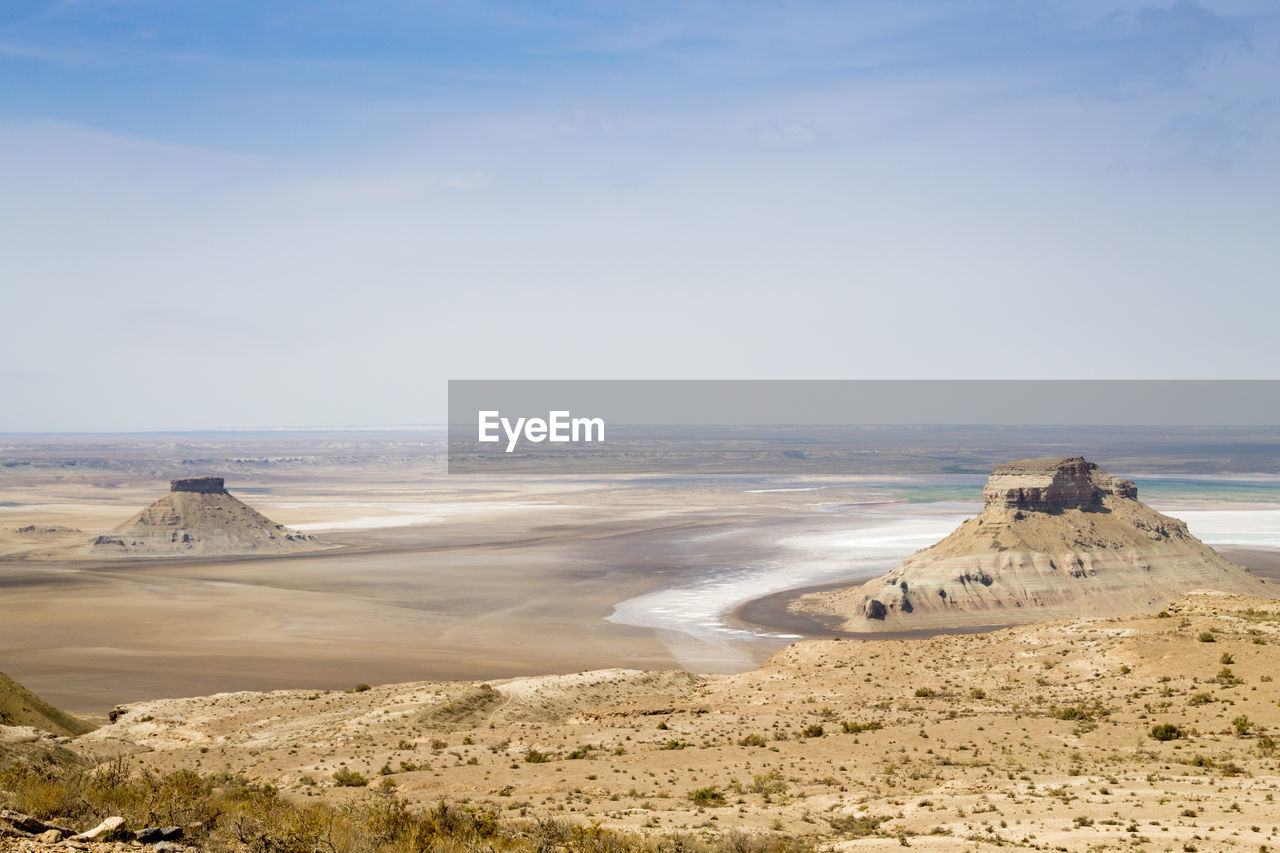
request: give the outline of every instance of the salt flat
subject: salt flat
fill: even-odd
[[[500,678],[620,666],[730,672],[751,669],[798,635],[786,623],[748,624],[733,615],[749,599],[795,587],[874,574],[933,541],[978,505],[951,497],[982,477],[807,475],[799,482],[787,476],[451,477],[442,470],[438,443],[373,442],[367,437],[274,435],[267,438],[96,443],[91,454],[73,440],[19,447],[27,464],[0,469],[0,662],[3,670],[59,706],[98,716],[118,702],[250,689],[322,688],[431,679]],[[165,490],[171,469],[198,475],[212,469],[227,477],[227,489],[274,520],[322,535],[339,549],[266,559],[248,557],[117,561],[34,559],[34,552],[83,540],[122,522]],[[1216,493],[1210,498],[1159,503],[1174,516],[1182,509],[1210,543],[1267,544],[1277,505],[1226,501]],[[1231,558],[1276,570],[1273,553],[1253,550]],[[939,499],[906,502],[912,488]],[[15,533],[28,525],[49,532]]]

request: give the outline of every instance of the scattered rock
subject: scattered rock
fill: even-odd
[[[145,844],[160,842],[181,840],[184,834],[184,828],[176,825],[166,827],[148,827],[136,833],[135,839]]]
[[[6,821],[14,828],[29,833],[43,832],[47,827],[39,820],[31,816],[19,812],[5,809],[7,810],[0,810],[0,818]]]
[[[124,817],[112,816],[105,819],[96,827],[73,837],[71,840],[76,841],[112,840],[122,835],[122,828],[125,822]]]

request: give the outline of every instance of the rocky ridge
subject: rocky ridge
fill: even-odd
[[[84,721],[49,704],[20,684],[0,672],[0,727],[31,727],[60,736],[71,736],[84,734],[95,728]]]

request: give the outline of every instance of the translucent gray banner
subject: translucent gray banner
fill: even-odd
[[[1280,430],[1280,380],[1199,381],[873,380],[750,381],[454,380],[449,383],[449,471],[453,473],[508,471],[587,474],[659,472],[693,468],[713,472],[813,471],[825,466],[834,471],[916,472],[934,458],[939,471],[1020,455],[1113,455],[1121,447],[1145,447],[1150,455],[1189,460],[1212,458],[1214,465],[1245,473],[1276,471]]]

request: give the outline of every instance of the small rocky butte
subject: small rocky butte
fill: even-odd
[[[1138,487],[1078,457],[1017,460],[997,466],[983,490],[984,509],[935,545],[918,552],[887,574],[857,586],[808,594],[794,601],[789,609],[847,631],[940,630],[1006,626],[1050,619],[1111,616],[1158,611],[1184,591],[1203,589],[1273,598],[1279,590],[1218,554],[1190,533],[1183,522],[1155,511],[1137,499]]]
[[[309,550],[328,546],[311,536],[277,524],[227,492],[221,476],[171,480],[170,492],[115,529],[92,540],[88,550],[96,556],[200,556],[285,553]]]

